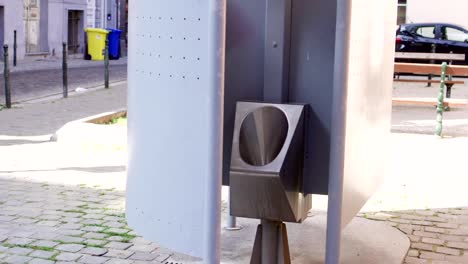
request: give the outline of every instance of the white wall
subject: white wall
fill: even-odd
[[[10,59],[12,59],[13,51],[13,46],[14,30],[17,30],[17,58],[20,59],[24,58],[25,52],[24,30],[23,15],[23,2],[18,0],[0,0],[0,6],[4,6],[4,12],[5,16],[4,20],[5,24],[5,44],[8,44],[10,48]]]
[[[407,23],[428,22],[441,22],[457,24],[468,30],[468,0],[447,0],[443,1],[437,0],[408,0],[407,9]]]

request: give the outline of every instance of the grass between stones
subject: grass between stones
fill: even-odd
[[[53,241],[62,245],[65,244],[75,244],[82,245],[86,247],[92,247],[99,248],[103,248],[103,245],[94,244],[83,242],[70,242],[59,240],[55,240]]]
[[[56,257],[61,253],[59,252],[56,253],[50,257],[49,256],[48,260],[53,261],[57,261]]]
[[[22,248],[26,248],[36,250],[49,251],[49,252],[54,250],[54,248],[50,247],[41,246],[27,245],[19,245],[15,244],[3,243],[2,245],[9,248],[18,247]]]

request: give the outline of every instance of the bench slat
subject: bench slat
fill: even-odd
[[[394,63],[394,73],[402,73],[425,74],[429,74],[440,75],[441,71],[441,65],[435,64],[426,64],[404,63]],[[447,65],[447,70],[446,75],[464,76],[468,76],[468,66],[451,65]]]
[[[400,59],[404,59],[425,60],[438,60],[455,61],[464,61],[465,59],[465,54],[461,54],[441,53],[414,53],[396,52],[395,54],[395,58]]]
[[[440,80],[424,80],[406,79],[394,79],[394,82],[401,82],[418,83],[440,83]],[[446,84],[464,84],[464,81],[445,81]]]
[[[418,105],[424,105],[437,106],[437,99],[435,98],[407,98],[395,97],[391,99],[394,104],[402,104],[407,105],[405,104]],[[465,107],[468,105],[468,101],[464,99],[445,99],[444,102],[444,106],[455,107]]]

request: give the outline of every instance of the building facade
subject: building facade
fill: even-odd
[[[13,47],[13,31],[17,31],[18,60],[25,57],[44,56],[61,56],[62,52],[62,42],[68,43],[68,52],[72,54],[79,54],[85,52],[85,33],[84,29],[88,27],[107,28],[119,28],[121,1],[125,4],[125,0],[0,0],[0,44],[9,44]],[[0,50],[0,55],[3,54]]]
[[[25,47],[24,30],[24,25],[22,20],[23,14],[23,5],[22,1],[16,0],[0,0],[0,45],[8,44],[10,48],[10,54],[12,54],[11,49],[12,51],[14,40],[14,31],[18,32],[17,33],[17,44],[18,48],[17,53],[18,58],[23,58],[25,53],[25,49],[21,47]],[[0,50],[0,55],[3,59],[3,47]],[[9,57],[12,59],[12,56]]]
[[[456,24],[468,29],[468,17],[466,13],[468,9],[468,0],[448,0],[444,1],[430,0],[398,0],[399,10],[399,23],[410,23],[433,22],[440,22]]]

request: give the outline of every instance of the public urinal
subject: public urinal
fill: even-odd
[[[258,228],[251,263],[266,263],[264,258],[271,258],[272,263],[289,263],[289,250],[287,240],[286,226],[282,222],[301,222],[306,218],[311,206],[310,195],[302,194],[302,178],[304,154],[304,117],[305,105],[296,105],[238,102],[236,110],[230,173],[230,198],[231,214],[235,216],[261,219],[262,223]],[[280,252],[280,256],[274,256],[273,252]]]

